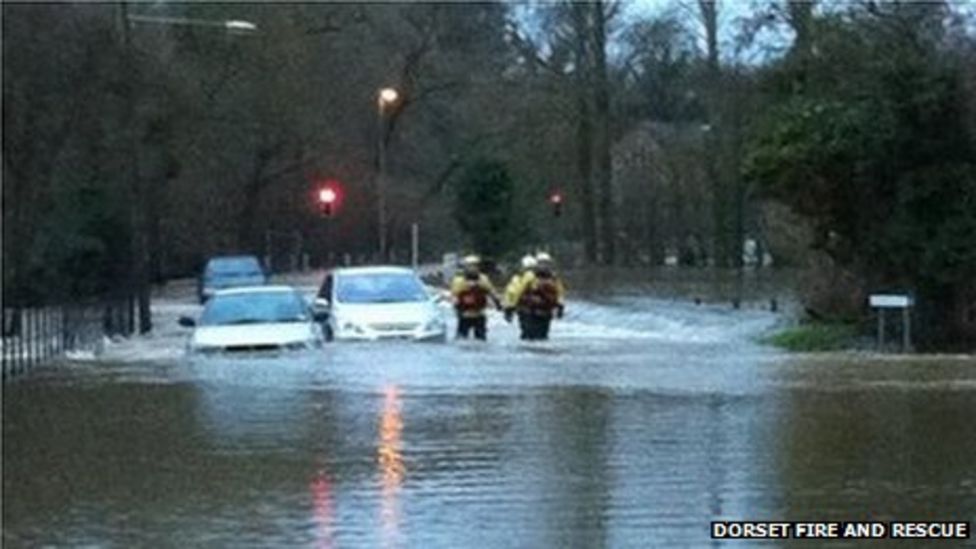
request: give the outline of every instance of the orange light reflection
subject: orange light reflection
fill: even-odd
[[[317,534],[316,547],[320,549],[333,549],[333,529],[334,509],[330,483],[324,471],[320,470],[313,479],[311,483],[311,490],[313,498],[314,515],[317,528]]]
[[[403,425],[400,407],[400,397],[396,386],[387,386],[384,390],[384,401],[379,428],[378,463],[381,476],[381,521],[385,546],[399,546],[399,527],[400,523],[399,492],[405,473],[402,452],[402,431]]]

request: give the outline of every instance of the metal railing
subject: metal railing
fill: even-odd
[[[2,359],[2,380],[6,382],[71,351],[97,351],[107,336],[133,334],[135,326],[134,306],[133,297],[123,296],[67,304],[36,306],[3,306],[2,311],[2,340],[0,344],[0,355]]]

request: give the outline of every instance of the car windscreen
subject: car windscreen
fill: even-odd
[[[240,258],[225,258],[217,260],[212,260],[208,265],[206,271],[209,276],[255,276],[263,274],[260,266],[256,259],[247,257]]]
[[[377,273],[371,274],[345,275],[337,277],[336,298],[338,302],[354,304],[387,303],[418,302],[428,300],[428,295],[423,286],[414,275],[406,273]]]
[[[255,292],[216,296],[208,302],[201,317],[200,324],[208,326],[284,322],[305,322],[309,320],[309,313],[303,299],[295,292]]]

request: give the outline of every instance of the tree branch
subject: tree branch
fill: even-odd
[[[560,69],[539,55],[538,48],[530,38],[522,36],[519,32],[515,24],[509,24],[508,35],[514,46],[522,56],[533,66],[544,70],[556,76],[564,76]]]

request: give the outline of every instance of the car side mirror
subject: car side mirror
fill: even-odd
[[[185,316],[181,316],[178,321],[179,325],[183,327],[190,328],[195,327],[196,323],[194,319],[190,317]]]

